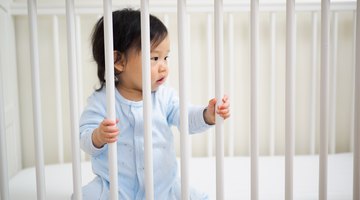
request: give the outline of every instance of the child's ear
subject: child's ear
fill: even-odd
[[[124,71],[125,65],[125,56],[119,52],[118,51],[114,51],[114,66],[116,70],[116,71],[120,72]]]

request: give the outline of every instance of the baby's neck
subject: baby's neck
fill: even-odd
[[[142,90],[139,90],[126,88],[119,86],[118,85],[117,89],[122,96],[126,99],[132,101],[142,101],[143,99],[142,94]]]

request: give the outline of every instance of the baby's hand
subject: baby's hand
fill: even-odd
[[[211,125],[215,124],[215,111],[216,109],[216,113],[222,117],[223,119],[227,119],[230,115],[229,105],[230,107],[230,105],[228,97],[225,94],[224,97],[222,99],[222,104],[217,107],[219,108],[215,109],[215,108],[217,100],[214,98],[210,100],[208,105],[205,111],[204,112],[204,119],[206,123]]]
[[[95,129],[92,135],[92,141],[95,147],[99,148],[103,147],[106,143],[112,143],[117,141],[117,137],[119,133],[119,129],[116,126],[116,122],[117,124],[119,120],[117,119],[115,123],[113,120],[108,119],[104,119],[100,124],[98,128]]]

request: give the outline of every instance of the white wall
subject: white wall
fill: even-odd
[[[9,1],[1,0],[0,3],[0,26],[2,30],[0,37],[0,66],[1,70],[0,79],[4,96],[0,97],[3,98],[5,114],[5,130],[8,164],[8,173],[9,177],[15,174],[18,170],[22,169],[22,161],[21,146],[20,133],[19,110],[18,96],[17,73],[15,41],[13,20],[9,12]]]
[[[248,12],[234,13],[235,58],[236,56],[235,66],[236,82],[234,86],[236,93],[229,96],[234,102],[231,106],[232,118],[235,122],[235,155],[248,155],[249,151],[250,77],[250,20]],[[339,17],[339,25],[337,91],[337,117],[336,128],[337,144],[336,148],[337,152],[349,151],[349,146],[351,113],[353,61],[353,12],[340,12]],[[307,13],[298,13],[297,38],[296,127],[296,154],[303,154],[309,153],[309,102],[311,70],[311,15]],[[52,163],[57,162],[57,138],[55,129],[56,125],[54,79],[51,17],[43,15],[38,18],[39,22],[39,35],[41,79],[41,94],[42,102],[45,157],[46,163]],[[34,157],[33,129],[32,125],[30,65],[27,17],[18,15],[15,19],[16,55],[18,72],[21,115],[23,166],[32,166]],[[207,70],[208,70],[206,54],[206,14],[193,14],[191,20],[191,76],[191,101],[195,104],[206,104],[211,97],[207,92]],[[265,12],[260,15],[260,63],[259,78],[260,82],[259,125],[260,155],[268,155],[269,126],[270,74],[269,68],[270,58],[269,13]],[[285,102],[285,13],[281,12],[277,16],[277,62],[276,99],[277,114],[276,145],[276,154],[284,154],[284,144],[285,118],[284,114]],[[97,17],[96,15],[86,15],[81,17],[83,82],[83,103],[97,84],[96,69],[90,53],[90,33]],[[65,17],[60,15],[60,47],[62,92],[65,152],[65,160],[70,162],[70,145],[68,79],[67,70]],[[169,29],[171,41],[170,74],[169,84],[178,89],[177,48],[177,35],[176,14],[172,13],[169,16]],[[205,156],[207,148],[207,134],[200,134],[192,137],[193,141],[193,156]],[[224,14],[224,54],[225,80],[228,80],[228,45],[227,30],[228,16]],[[228,144],[228,123],[225,123],[225,143]],[[154,13],[162,19],[164,13]],[[228,93],[228,85],[226,81],[224,90]],[[177,145],[179,140],[179,134],[175,133],[177,137]],[[318,143],[318,131],[317,129],[317,145]],[[177,147],[179,153],[179,145]]]

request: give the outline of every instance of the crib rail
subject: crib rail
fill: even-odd
[[[71,135],[72,158],[73,180],[73,187],[74,195],[73,193],[75,199],[81,199],[81,177],[80,156],[80,152],[79,129],[79,124],[78,117],[79,119],[78,90],[77,75],[76,56],[76,40],[75,25],[74,0],[66,0],[66,13],[67,35],[67,43],[68,49],[67,53],[68,57],[69,84],[70,98],[70,103]]]
[[[39,63],[38,33],[37,18],[36,1],[32,0],[28,0],[28,7],[30,30],[31,62],[31,69],[33,97],[33,105],[34,113],[33,113],[35,137],[35,152],[36,168],[37,198],[43,200],[45,199],[45,179],[44,170],[45,172],[43,149],[43,140],[42,119],[40,91],[40,80],[39,76],[40,72]]]
[[[357,0],[356,22],[356,53],[355,80],[354,78],[355,84],[355,99],[354,110],[355,114],[354,119],[355,117],[354,124],[354,143],[353,141],[354,147],[354,172],[353,177],[354,175],[353,182],[353,199],[359,199],[360,197],[360,189],[359,191],[360,183],[360,146],[359,148],[360,140],[360,122],[359,124],[360,118],[360,11],[359,13],[360,7],[360,2],[358,1]]]
[[[251,21],[251,28],[250,32],[251,36],[251,42],[250,40],[251,46],[251,69],[250,73],[251,79],[251,87],[250,98],[252,102],[258,102],[258,76],[257,69],[258,71],[259,47],[259,42],[258,44],[259,36],[259,0],[252,0],[251,3],[250,19]],[[259,195],[258,183],[259,179],[258,176],[259,172],[258,167],[258,158],[259,154],[258,141],[258,125],[257,121],[258,113],[258,103],[252,103],[250,110],[250,128],[251,134],[250,138],[251,142],[250,148],[251,158],[251,200],[257,200]]]
[[[295,67],[295,29],[295,0],[288,0],[287,2],[286,17],[287,15],[286,26],[286,84],[285,88],[286,92],[285,103],[286,117],[285,128],[286,132],[285,139],[286,143],[285,162],[285,199],[293,199],[293,165],[294,149],[295,127],[295,82],[296,78],[295,73],[296,68]]]
[[[319,177],[319,199],[323,200],[327,199],[327,172],[328,156],[327,158],[328,150],[328,146],[329,124],[328,112],[329,100],[328,96],[329,90],[329,56],[329,32],[330,28],[329,15],[329,7],[330,1],[326,0],[323,0],[321,4],[322,11],[321,12],[321,73],[320,89],[321,89],[320,99],[322,103],[320,107],[320,139],[320,163],[319,170],[320,168]]]
[[[285,126],[286,140],[285,145],[286,169],[285,196],[287,200],[293,199],[293,161],[295,145],[296,93],[296,12],[307,12],[311,14],[312,56],[311,88],[309,98],[309,153],[316,154],[317,84],[320,76],[320,137],[319,154],[320,158],[319,199],[323,200],[327,199],[327,154],[336,152],[336,117],[337,75],[338,13],[345,11],[354,11],[354,36],[360,37],[359,13],[355,8],[356,2],[352,1],[342,2],[332,2],[330,7],[330,0],[322,0],[322,3],[295,3],[295,0],[288,0],[286,4],[282,3],[261,3],[257,0],[253,0],[249,3],[240,3],[236,1],[229,1],[215,0],[213,4],[208,1],[191,1],[187,2],[179,0],[177,5],[174,1],[159,2],[155,1],[149,6],[148,1],[144,0],[140,3],[131,5],[153,13],[164,13],[164,22],[169,25],[168,16],[177,12],[178,16],[179,54],[179,63],[181,67],[179,79],[180,83],[186,82],[184,77],[189,73],[186,67],[189,63],[184,62],[187,37],[189,36],[186,14],[207,13],[206,24],[208,49],[206,54],[209,67],[214,66],[214,70],[208,70],[208,96],[214,91],[211,85],[213,73],[215,77],[215,94],[219,100],[223,95],[225,62],[224,51],[228,51],[229,65],[228,85],[230,94],[234,94],[235,89],[234,36],[234,14],[241,12],[249,12],[251,24],[250,50],[251,82],[250,134],[251,140],[250,148],[251,158],[251,200],[257,200],[259,192],[258,187],[259,127],[258,118],[259,108],[257,104],[259,89],[259,18],[260,12],[270,12],[270,47],[271,51],[270,62],[271,74],[269,113],[270,125],[268,145],[269,155],[276,155],[276,105],[276,87],[278,54],[276,54],[278,13],[286,11],[286,87]],[[36,132],[37,181],[39,199],[45,199],[45,191],[43,169],[42,131],[39,116],[41,112],[40,105],[39,88],[37,66],[37,34],[36,15],[52,16],[54,45],[57,49],[54,51],[55,63],[55,70],[59,68],[58,57],[58,16],[67,14],[68,36],[68,50],[71,99],[72,139],[73,145],[74,195],[75,199],[81,199],[81,182],[77,181],[81,175],[79,168],[80,159],[77,131],[77,119],[82,108],[82,100],[77,98],[78,91],[83,91],[77,87],[80,82],[77,70],[81,70],[81,44],[79,35],[81,22],[79,16],[85,14],[102,15],[101,4],[95,3],[74,5],[72,0],[68,0],[66,4],[67,10],[63,3],[57,4],[42,4],[36,8],[29,6],[29,21],[32,39],[32,66],[35,67],[32,77],[35,95],[34,102]],[[359,82],[360,78],[360,43],[358,39],[354,48],[354,57],[356,57],[353,90],[352,120],[351,147],[354,153],[354,187],[353,191],[354,199],[359,199],[359,164],[360,104]],[[216,159],[217,199],[226,199],[224,191],[225,184],[223,174],[224,140],[225,133],[222,120],[217,117],[216,134]],[[182,199],[188,199],[188,169],[190,142],[186,134],[182,134],[181,140]],[[181,133],[187,133],[187,121],[185,109],[187,105],[187,95],[188,86],[180,87],[180,93],[182,116]],[[230,119],[227,131],[228,155],[235,155],[235,121]],[[147,170],[147,199],[153,199],[151,153],[146,156]],[[20,3],[12,3],[11,8],[11,13],[13,17],[27,15],[27,5]],[[57,124],[59,143],[59,163],[64,161],[64,148],[61,142],[63,137],[62,123],[60,119]],[[318,20],[321,20],[321,72],[317,74],[318,30]],[[149,116],[144,130],[151,132],[151,104],[146,104],[144,116]],[[224,13],[227,13],[228,50],[224,50]],[[213,139],[209,133],[207,144],[207,155],[212,157]],[[60,90],[60,76],[57,70],[56,81],[56,89]],[[116,9],[129,5],[116,2],[111,8]],[[151,152],[151,138],[146,138],[147,152]],[[149,41],[142,48],[146,57],[149,50]],[[57,110],[58,118],[62,118],[61,107],[61,100]],[[6,184],[1,187],[1,193],[6,195]],[[143,82],[149,78],[149,73],[144,73]],[[213,39],[212,28],[214,28],[214,49],[212,45]],[[56,93],[57,98],[61,99],[61,93]],[[232,101],[232,109],[237,102]],[[357,8],[360,9],[360,2],[357,2]],[[212,62],[213,48],[215,57]],[[2,166],[6,163],[2,157]],[[2,177],[2,181],[7,182],[6,178]],[[147,12],[141,17],[147,17]],[[113,193],[117,188],[111,188]],[[118,199],[115,195],[111,199]],[[30,3],[37,2],[29,0]]]
[[[217,106],[221,105],[221,100],[224,94],[223,84],[224,80],[223,75],[224,77],[224,61],[223,32],[223,0],[214,0],[214,23],[215,45],[215,90],[215,96],[217,100]],[[224,134],[223,125],[224,121],[221,117],[217,115],[216,118],[215,136],[216,140],[216,182],[217,180],[216,189],[216,199],[225,199],[224,186]]]
[[[179,33],[179,43],[178,47],[179,61],[179,66],[180,70],[179,74],[180,94],[182,97],[180,100],[180,107],[181,111],[180,115],[181,119],[180,130],[183,134],[181,134],[181,174],[185,175],[181,177],[181,198],[184,200],[189,198],[190,191],[189,190],[189,158],[191,153],[190,144],[189,132],[188,127],[188,114],[187,110],[188,104],[188,90],[190,85],[186,79],[189,69],[189,63],[186,58],[186,50],[189,46],[189,42],[188,38],[191,36],[187,34],[188,28],[188,20],[186,14],[186,0],[178,0],[178,9],[177,16]]]

